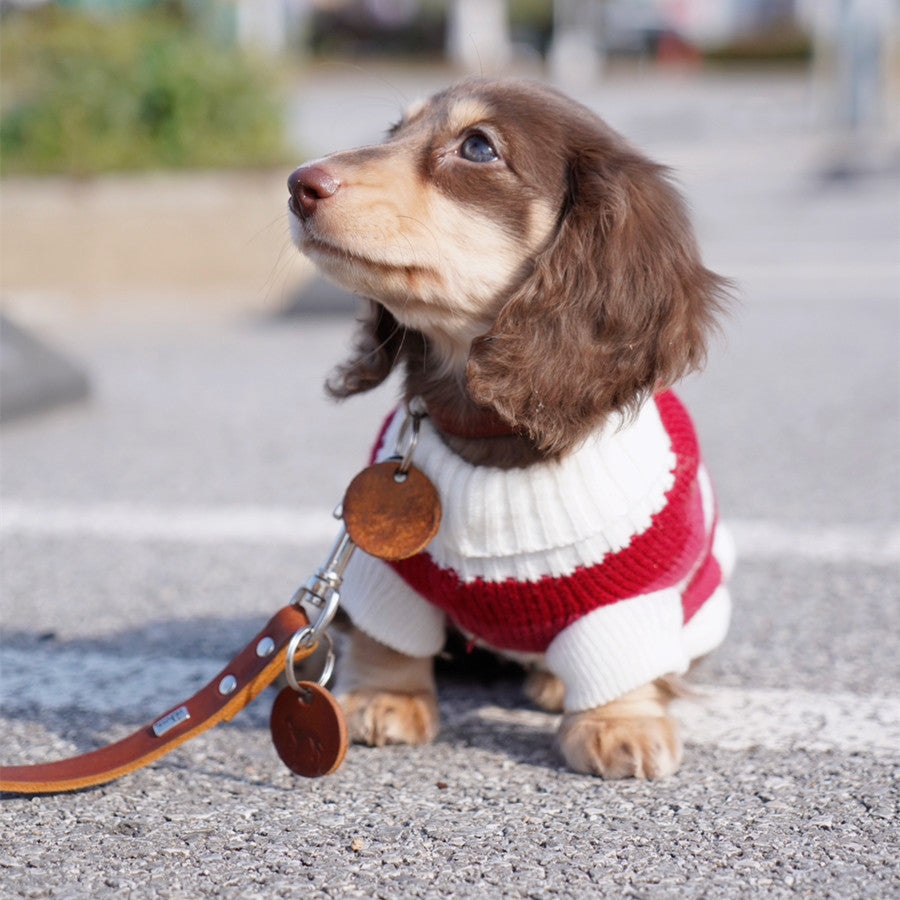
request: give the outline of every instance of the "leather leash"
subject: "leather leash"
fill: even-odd
[[[258,635],[201,691],[123,740],[76,757],[43,764],[0,767],[0,791],[23,794],[64,792],[104,784],[150,763],[222,721],[230,720],[283,672],[288,683],[274,703],[270,724],[273,740],[280,759],[296,774],[312,777],[332,773],[342,762],[347,746],[347,729],[339,705],[325,687],[333,657],[329,648],[329,661],[319,683],[297,682],[294,665],[314,652],[323,636],[330,642],[326,629],[337,610],[344,571],[357,545],[369,554],[387,560],[398,560],[421,552],[438,530],[440,519],[440,499],[428,478],[411,464],[424,411],[410,409],[400,431],[396,457],[364,469],[352,481],[336,514],[345,521],[326,564],[297,591],[290,605],[281,609]],[[307,617],[306,608],[317,611],[314,623]]]
[[[103,784],[147,765],[222,721],[229,721],[275,680],[284,668],[287,646],[295,632],[309,626],[304,610],[292,605],[281,609],[264,628],[212,681],[186,701],[120,741],[73,758],[43,764],[1,767],[0,772],[0,790],[13,793],[36,794],[69,791]],[[309,649],[300,648],[295,662],[311,653],[315,646]]]

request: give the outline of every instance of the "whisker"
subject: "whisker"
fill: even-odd
[[[409,221],[420,227],[431,239],[433,242],[437,258],[441,258],[442,254],[442,245],[437,235],[428,223],[416,217],[399,214],[397,215],[398,221]],[[410,235],[404,235],[411,251],[414,251],[415,245]]]

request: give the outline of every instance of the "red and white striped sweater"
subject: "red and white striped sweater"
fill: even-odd
[[[565,458],[511,470],[469,465],[448,448],[426,418],[423,422],[414,462],[436,485],[443,505],[440,531],[423,554],[388,565],[358,551],[347,570],[341,594],[343,605],[358,627],[392,648],[415,657],[439,652],[447,620],[482,644],[515,654],[543,654],[546,666],[564,681],[569,711],[601,705],[663,674],[684,671],[692,659],[709,651],[723,639],[731,610],[725,580],[734,560],[730,542],[716,518],[715,501],[690,418],[674,394],[666,391],[647,403],[632,422],[609,422]],[[389,419],[373,453],[377,461],[391,456],[404,414],[400,410]]]

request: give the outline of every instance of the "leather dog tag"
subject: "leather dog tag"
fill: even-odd
[[[301,681],[300,686],[303,690],[299,693],[288,686],[281,691],[274,702],[270,718],[270,727],[274,744],[279,757],[292,772],[305,777],[316,777],[333,773],[340,765],[347,751],[348,737],[343,711],[331,693],[316,683]]]
[[[384,560],[395,561],[412,556],[423,550],[438,531],[441,515],[440,501],[436,488],[420,470],[411,466],[402,478],[399,473],[400,463],[396,460],[388,460],[369,467],[358,474],[348,487],[343,503],[343,519],[351,539],[368,554]]]

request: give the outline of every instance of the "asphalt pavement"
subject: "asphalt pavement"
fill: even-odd
[[[271,690],[245,712],[154,764],[103,787],[68,795],[3,798],[0,890],[9,897],[702,897],[897,897],[900,893],[897,778],[900,761],[900,668],[897,663],[900,539],[899,223],[897,169],[878,167],[857,179],[825,179],[838,147],[817,120],[806,79],[792,75],[656,78],[615,76],[581,95],[610,121],[675,171],[692,205],[707,261],[739,284],[740,300],[702,375],[690,378],[681,391],[695,415],[725,518],[738,536],[734,623],[727,641],[696,673],[697,698],[681,703],[687,752],[681,772],[662,783],[607,782],[566,772],[553,745],[555,718],[529,708],[512,673],[462,662],[440,679],[443,727],[435,745],[351,750],[337,774],[312,782],[295,777],[279,762],[267,733]],[[91,392],[84,400],[6,422],[0,433],[0,570],[2,762],[42,761],[92,749],[152,719],[208,681],[323,560],[335,530],[330,515],[394,398],[396,384],[338,406],[325,399],[321,382],[349,345],[353,314],[302,301],[303,283],[269,299],[217,305],[186,287],[155,304],[152,283],[121,297],[121,304],[74,302],[56,284],[50,303],[36,265],[33,293],[19,285],[3,302],[28,319],[89,376]],[[344,67],[308,75],[292,106],[299,159],[377,137],[405,102],[445,80],[445,72],[398,71],[382,77]],[[272,269],[285,249],[281,233],[272,238]],[[282,197],[270,218],[286,226]]]

